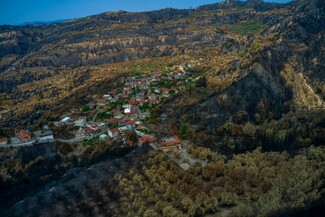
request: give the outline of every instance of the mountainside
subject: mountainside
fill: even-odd
[[[266,38],[260,39],[246,35],[255,34],[289,16],[289,10],[282,5],[277,5],[281,9],[276,11],[276,15],[272,13],[257,11],[248,5],[228,9],[208,10],[203,9],[187,10],[164,9],[159,11],[140,13],[128,13],[123,11],[106,13],[82,19],[68,21],[61,23],[37,26],[25,26],[21,27],[7,26],[2,26],[0,35],[1,41],[0,85],[2,116],[9,117],[18,117],[27,112],[21,108],[26,107],[38,109],[50,103],[66,98],[66,89],[61,87],[70,81],[69,87],[74,89],[79,87],[83,84],[87,85],[87,80],[91,80],[91,76],[83,72],[83,66],[93,66],[110,63],[127,61],[135,59],[168,56],[176,57],[183,61],[187,57],[206,57],[205,51],[210,51],[213,56],[225,54],[224,68],[232,60],[239,58],[236,52],[243,52],[259,40],[261,44],[268,43]],[[34,100],[33,106],[29,103],[36,93],[40,92],[47,98],[47,102],[40,102],[43,100]],[[247,26],[248,30],[244,35],[236,33],[237,24],[242,22]],[[62,75],[67,75],[66,81],[61,81]],[[74,73],[72,81],[67,78]],[[23,106],[26,102],[29,106]]]
[[[314,113],[318,110],[324,110],[324,63],[324,29],[323,24],[324,12],[320,10],[325,6],[319,1],[314,3],[296,2],[292,3],[294,14],[271,26],[261,34],[266,37],[270,34],[274,34],[273,43],[261,49],[252,56],[253,60],[242,68],[242,60],[233,62],[233,67],[226,72],[221,72],[209,75],[208,81],[219,80],[220,84],[229,71],[237,72],[238,80],[224,89],[216,91],[214,87],[209,95],[201,97],[198,101],[194,101],[191,96],[187,103],[183,96],[179,96],[169,103],[165,110],[166,116],[170,112],[170,118],[165,119],[165,123],[175,120],[172,125],[178,125],[185,122],[189,123],[196,129],[202,129],[210,134],[219,135],[218,126],[232,131],[232,127],[236,128],[242,124],[249,123],[256,125],[268,122],[273,119],[282,121],[281,117],[288,114],[288,120],[293,116],[288,111],[306,111],[299,115],[307,118],[309,113]],[[275,143],[283,143],[288,144],[284,137]],[[241,139],[234,143],[242,143]],[[229,129],[229,124],[235,124]],[[169,107],[174,108],[169,111]]]
[[[279,216],[321,216],[324,211],[325,105],[325,2],[321,0],[297,0],[286,4],[270,3],[259,0],[227,0],[222,2],[187,10],[180,10],[169,8],[150,12],[132,13],[124,11],[109,12],[84,18],[43,25],[0,26],[0,136],[11,135],[14,128],[44,131],[43,125],[53,127],[54,136],[66,136],[40,150],[24,148],[0,149],[0,187],[2,186],[0,201],[0,216],[23,216],[27,210],[27,216]],[[69,131],[82,132],[80,127],[59,126],[68,115],[76,120],[84,119],[90,131],[96,121],[106,123],[105,134],[109,136],[125,125],[127,130],[122,145],[114,140],[95,141],[100,138],[98,133],[86,139],[69,143]],[[169,153],[159,146],[175,135],[182,147]],[[146,140],[135,148],[134,141],[149,132],[157,138],[157,148]],[[134,127],[130,121],[137,112],[145,117]],[[117,96],[122,97],[108,104],[100,104]],[[122,115],[126,115],[129,119],[120,121]],[[135,131],[140,124],[142,132]]]

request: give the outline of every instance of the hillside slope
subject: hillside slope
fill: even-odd
[[[240,59],[238,54],[250,48],[257,40],[264,46],[269,45],[270,37],[259,37],[259,32],[289,16],[291,12],[283,5],[276,5],[276,10],[272,11],[273,7],[260,11],[254,9],[255,5],[250,2],[233,7],[223,7],[223,3],[219,3],[221,9],[201,8],[190,10],[165,9],[146,13],[110,12],[85,18],[47,25],[27,26],[1,26],[0,31],[0,100],[0,113],[3,123],[12,123],[8,119],[30,116],[30,112],[40,110],[49,105],[60,104],[69,97],[69,93],[91,83],[91,77],[85,68],[90,67],[88,71],[92,72],[96,66],[103,65],[102,69],[108,71],[115,67],[102,64],[108,64],[146,58],[159,57],[173,57],[171,61],[183,62],[198,58],[203,58],[213,70],[221,68],[228,68],[231,61]],[[41,93],[46,98],[46,102],[42,99],[34,98]],[[241,24],[247,27],[248,32],[242,32]],[[225,57],[223,61],[216,60],[217,57]],[[221,65],[215,66],[216,61]],[[122,71],[124,66],[119,69]]]
[[[246,142],[253,148],[269,142],[282,150],[289,147],[291,143],[300,144],[297,140],[287,140],[287,126],[283,123],[298,117],[298,122],[292,121],[292,125],[300,125],[300,132],[293,133],[296,138],[308,138],[312,132],[303,122],[310,116],[324,111],[324,86],[325,80],[324,73],[324,48],[325,44],[324,37],[324,3],[320,1],[296,1],[286,7],[293,14],[269,27],[261,33],[262,38],[273,35],[271,44],[249,54],[251,61],[247,62],[245,58],[234,61],[231,67],[219,72],[206,74],[208,82],[206,87],[197,87],[193,92],[197,93],[190,95],[180,95],[161,107],[164,118],[163,123],[172,126],[179,126],[186,123],[196,132],[203,132],[207,135],[212,135],[214,139],[206,141],[199,139],[200,143],[216,148],[222,144],[227,149],[231,147],[238,150],[246,150]],[[253,124],[253,132],[248,134],[244,132],[247,125]],[[229,74],[236,74],[230,78],[229,86],[222,87],[228,79]],[[201,91],[208,88],[210,92]],[[274,120],[279,125],[275,127]],[[274,137],[279,137],[273,142]],[[274,135],[281,131],[280,135]],[[266,133],[270,131],[274,133]]]
[[[192,216],[244,216],[248,217],[259,216],[323,216],[325,208],[324,194],[325,154],[325,64],[325,2],[321,0],[298,0],[287,4],[267,3],[260,0],[239,1],[227,0],[220,3],[207,5],[191,10],[166,9],[144,13],[112,12],[60,23],[34,26],[0,26],[0,130],[18,127],[35,129],[58,120],[73,107],[82,110],[88,102],[98,102],[103,94],[122,92],[131,85],[126,83],[141,73],[161,71],[163,75],[176,65],[186,63],[184,68],[192,79],[170,85],[183,86],[176,91],[169,91],[170,96],[150,108],[150,117],[143,122],[159,142],[162,137],[176,135],[181,139],[182,149],[168,154],[154,145],[127,145],[112,140],[79,142],[71,144],[60,141],[21,148],[0,148],[0,216]],[[118,107],[105,107],[89,111],[88,120],[96,120],[100,110],[103,117],[97,121],[105,121],[107,113],[124,107],[125,101]],[[54,135],[70,133],[67,126],[55,128]],[[128,137],[137,140],[136,133],[127,130]],[[88,112],[78,112],[73,115],[78,118]],[[119,85],[119,77],[123,77],[124,86]],[[118,126],[107,124],[108,129]],[[134,91],[131,95],[135,97],[139,92]]]

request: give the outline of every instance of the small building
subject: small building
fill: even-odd
[[[95,126],[89,126],[91,127],[87,127],[85,130],[90,136],[93,135],[95,135],[97,131],[97,127]]]
[[[139,102],[135,99],[131,99],[127,102],[131,105],[137,105]]]
[[[158,97],[154,94],[147,94],[147,98],[150,100],[156,100],[157,98]]]
[[[144,127],[146,126],[141,123],[137,124],[137,122],[141,122],[139,121],[136,122],[137,126],[138,125],[136,129],[139,130],[143,130],[148,131],[150,130],[146,127]]]
[[[133,105],[127,104],[125,105],[123,105],[124,110],[122,111],[126,114],[129,114],[131,112],[132,106]]]
[[[52,135],[47,135],[49,136],[44,136],[40,138],[39,137],[39,142],[50,142],[54,140],[54,136]]]
[[[74,126],[77,127],[84,127],[86,123],[86,117],[79,117],[79,119],[78,120],[74,122]]]
[[[170,94],[168,93],[163,93],[161,96],[164,98],[169,98],[170,96]]]
[[[83,128],[78,128],[80,129],[76,132],[75,137],[76,140],[85,140],[86,139],[85,130],[84,132]]]
[[[126,120],[124,118],[120,118],[119,120],[118,118],[118,125],[121,126],[125,126],[126,124]]]
[[[76,113],[80,110],[78,108],[74,107],[70,109],[70,112],[72,113]]]
[[[120,110],[115,109],[113,110],[111,110],[110,113],[114,115],[114,117],[118,116],[120,112],[118,111]]]
[[[181,165],[180,163],[180,167],[184,170],[188,170],[190,167],[190,165],[186,163],[182,163]]]
[[[106,123],[114,125],[117,125],[119,122],[120,121],[116,118],[110,118],[112,119],[108,119],[107,118]]]
[[[86,127],[90,127],[94,128],[98,127],[96,125],[96,122],[90,121],[86,123]]]
[[[123,127],[119,127],[118,129],[120,133],[122,133],[127,130],[128,130],[126,126],[121,126]]]
[[[100,129],[104,129],[106,125],[105,123],[99,122],[101,123],[97,123],[97,128]]]
[[[45,124],[45,125],[42,126],[42,130],[46,130],[44,131],[50,130],[50,127],[49,126]]]
[[[54,125],[58,127],[59,126],[69,123],[70,119],[70,117],[64,117],[63,119],[57,122],[54,122]]]
[[[99,100],[96,104],[97,106],[102,107],[107,105],[108,103],[108,101],[104,100]]]
[[[165,152],[173,152],[175,150],[181,149],[181,141],[177,136],[173,136],[171,137],[166,137],[161,140],[159,144],[159,147]]]
[[[109,100],[113,97],[110,96],[110,94],[105,94],[104,96],[103,94],[103,99],[108,101]]]
[[[138,140],[141,145],[147,144],[151,144],[154,143],[154,138],[151,136],[146,136],[144,137],[138,139]]]
[[[134,130],[136,127],[135,121],[133,120],[129,121],[126,123],[127,128],[130,130]]]
[[[161,89],[162,93],[167,94],[169,93],[169,89],[167,88],[163,88]]]
[[[60,121],[63,123],[68,123],[70,121],[70,117],[65,117]]]
[[[135,122],[136,125],[141,125],[142,123],[142,122],[138,120],[136,121]]]
[[[15,135],[23,142],[27,142],[31,140],[31,136],[29,132],[26,130],[21,130],[15,129]]]
[[[0,145],[7,145],[8,141],[7,138],[0,138]]]
[[[108,135],[112,138],[116,138],[119,134],[119,130],[116,128],[112,128],[114,129],[108,129]]]
[[[108,136],[106,134],[102,134],[98,137],[103,140],[107,138]]]

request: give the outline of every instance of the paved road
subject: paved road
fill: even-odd
[[[98,109],[98,110],[92,119],[92,122],[94,122],[96,118],[99,113],[100,111],[101,113],[101,109]]]
[[[89,140],[102,134],[102,132],[95,135],[88,137],[87,137],[84,139],[75,139],[67,140],[59,139],[55,139],[43,141],[32,140],[28,142],[24,143],[19,143],[3,145],[0,145],[0,148],[20,147],[24,147],[31,146],[35,144],[40,144],[45,143],[58,141],[64,143],[73,143],[82,142],[86,140]]]
[[[20,147],[31,146],[37,142],[34,140],[33,140],[25,143],[11,144],[0,146],[1,147],[7,148],[14,147]]]

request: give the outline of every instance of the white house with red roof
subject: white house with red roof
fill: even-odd
[[[118,137],[119,133],[119,130],[116,128],[112,128],[114,129],[108,129],[108,134],[111,138],[115,138]]]
[[[30,133],[26,130],[21,130],[15,129],[15,133],[18,138],[23,142],[27,142],[31,140],[31,137]]]
[[[119,121],[117,118],[110,118],[112,119],[108,119],[107,118],[106,123],[111,124],[117,125]]]

